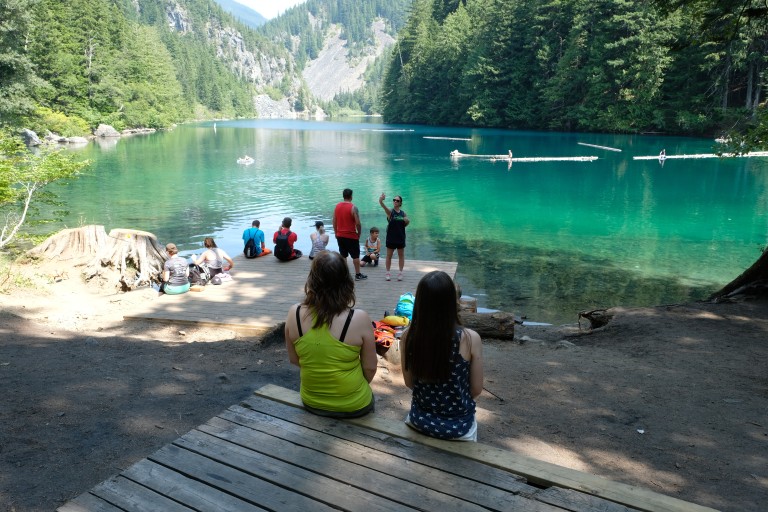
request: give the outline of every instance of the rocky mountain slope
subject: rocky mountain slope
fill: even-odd
[[[376,20],[372,25],[375,36],[374,44],[369,49],[366,55],[360,58],[350,59],[346,41],[340,38],[341,27],[333,26],[327,35],[322,49],[317,59],[310,61],[303,71],[303,77],[310,91],[316,98],[326,101],[331,100],[338,93],[355,91],[364,85],[363,75],[368,66],[378,57],[382,56],[394,43],[395,39],[384,31],[385,25],[384,20]]]

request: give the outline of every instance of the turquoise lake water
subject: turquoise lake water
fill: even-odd
[[[46,229],[92,224],[151,231],[164,243],[174,241],[184,254],[199,252],[203,237],[211,236],[232,255],[241,253],[241,232],[257,217],[269,240],[284,216],[292,216],[300,250],[308,251],[315,220],[323,220],[330,231],[331,214],[343,188],[352,188],[366,234],[372,224],[384,229],[386,222],[377,196],[401,194],[411,223],[407,231],[406,258],[459,262],[457,278],[465,294],[476,296],[480,307],[510,311],[534,321],[561,323],[576,321],[578,311],[599,307],[666,304],[701,299],[737,276],[757,259],[768,234],[768,160],[755,158],[705,159],[632,160],[632,156],[657,155],[663,147],[668,155],[712,153],[713,141],[693,138],[535,132],[387,125],[374,120],[346,122],[243,120],[185,125],[169,132],[90,144],[76,151],[94,162],[84,177],[51,187],[68,206],[62,222]],[[519,163],[474,159],[450,159],[453,149],[469,154],[503,154],[512,149],[515,157],[598,156],[595,162],[549,162]],[[237,165],[236,160],[247,153],[256,160],[251,166]],[[369,276],[383,279],[383,271],[370,269]],[[585,146],[580,143],[616,148],[621,152]]]

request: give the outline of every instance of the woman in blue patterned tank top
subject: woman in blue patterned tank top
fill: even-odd
[[[483,388],[482,343],[480,337],[475,331],[462,327],[458,315],[458,300],[456,287],[449,275],[441,271],[433,271],[423,277],[417,286],[412,322],[402,337],[401,346],[404,355],[403,374],[406,386],[413,390],[411,409],[405,421],[408,425],[429,436],[444,439],[476,441],[477,425],[475,418],[475,398],[481,394]]]

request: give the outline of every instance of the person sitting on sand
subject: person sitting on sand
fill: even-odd
[[[178,255],[178,249],[174,243],[168,243],[165,248],[170,258],[164,262],[162,276],[161,274],[162,283],[160,292],[171,295],[185,293],[190,290],[189,275],[189,265],[187,260]]]

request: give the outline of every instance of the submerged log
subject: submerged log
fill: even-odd
[[[72,267],[84,266],[83,275],[86,282],[98,276],[105,282],[113,284],[126,291],[158,281],[163,268],[163,264],[169,256],[154,234],[143,231],[128,229],[114,229],[107,234],[103,226],[90,225],[78,228],[66,229],[50,237],[45,242],[27,252],[30,257],[61,261]]]

